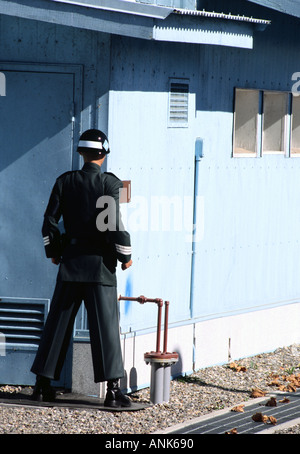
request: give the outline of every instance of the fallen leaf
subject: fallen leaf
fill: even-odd
[[[282,380],[291,383],[295,388],[299,388],[300,386],[300,375],[290,374],[292,375],[286,375],[282,376]]]
[[[273,406],[271,407],[277,406],[277,402],[275,397],[271,397],[269,401],[267,401],[266,406]]]
[[[290,392],[296,392],[297,389],[296,386],[295,386],[291,384],[289,384],[286,388],[287,391]]]
[[[292,383],[295,387],[299,388],[300,386],[300,377],[293,374],[294,375],[292,375],[286,379],[288,380],[288,381]]]
[[[225,434],[237,434],[238,433],[236,428],[231,429],[230,431],[226,431]]]
[[[258,388],[254,388],[251,393],[251,397],[255,398],[260,397],[264,397],[266,394],[266,392],[261,390]]]
[[[283,397],[285,398],[279,401],[281,403],[289,403],[290,401],[287,397]]]
[[[276,378],[273,380],[269,383],[268,382],[268,386],[280,386],[280,384],[278,380],[280,379]]]
[[[257,413],[252,416],[253,421],[257,422],[261,422],[266,423],[268,420],[268,416],[266,415],[261,414],[263,413]]]
[[[276,425],[277,421],[276,417],[264,415],[263,414],[258,412],[259,413],[255,413],[252,417],[253,421],[258,422],[262,422],[266,424],[269,422],[270,423],[274,425]]]
[[[231,411],[236,412],[244,412],[244,405],[242,404],[243,405],[239,405],[237,406],[232,408]]]
[[[272,416],[268,416],[270,417],[268,418],[271,424],[276,425],[277,421],[278,420],[274,417]]]
[[[278,388],[280,391],[287,391],[287,388],[283,385],[279,385]]]
[[[278,379],[279,377],[279,375],[274,373],[271,373],[270,376],[271,378]]]
[[[241,372],[246,372],[246,370],[247,370],[245,366],[243,366],[239,365],[234,362],[229,364],[229,368],[234,370],[238,372],[243,371]]]

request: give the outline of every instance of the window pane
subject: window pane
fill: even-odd
[[[236,89],[235,104],[235,119],[234,142],[234,156],[256,156],[257,150],[256,151],[257,131],[257,119],[259,108],[259,91],[255,90]]]
[[[300,155],[300,96],[293,95],[292,102],[292,122],[291,143],[291,153],[295,155],[295,154]]]
[[[285,120],[287,112],[287,93],[280,93],[264,92],[264,99],[263,110],[264,114],[263,125],[263,153],[285,153]]]

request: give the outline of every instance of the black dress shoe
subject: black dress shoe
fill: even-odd
[[[112,381],[108,381],[107,387],[107,391],[104,403],[104,406],[111,407],[109,408],[131,407],[131,402],[128,396],[125,396],[121,391],[118,385],[118,381],[114,380],[110,380]]]
[[[55,400],[55,390],[51,387],[49,378],[40,376],[37,376],[36,382],[33,391],[32,396],[32,400],[39,401],[50,402],[54,402]]]

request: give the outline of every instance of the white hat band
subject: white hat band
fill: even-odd
[[[81,140],[78,144],[79,147],[91,148],[100,149],[102,150],[103,148],[103,146],[101,142],[93,141],[86,141]]]

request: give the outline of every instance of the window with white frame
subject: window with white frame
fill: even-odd
[[[247,156],[257,156],[257,132],[259,108],[259,92],[256,90],[237,89],[235,95],[234,129],[234,150],[233,148],[234,155]]]
[[[295,156],[300,153],[300,99],[289,92],[267,91],[251,89],[235,89],[234,123],[233,142],[233,157],[259,157],[268,154],[281,154],[285,156]]]
[[[280,92],[263,92],[263,123],[262,146],[262,153],[268,153],[275,154],[286,153],[287,135],[288,93]]]

